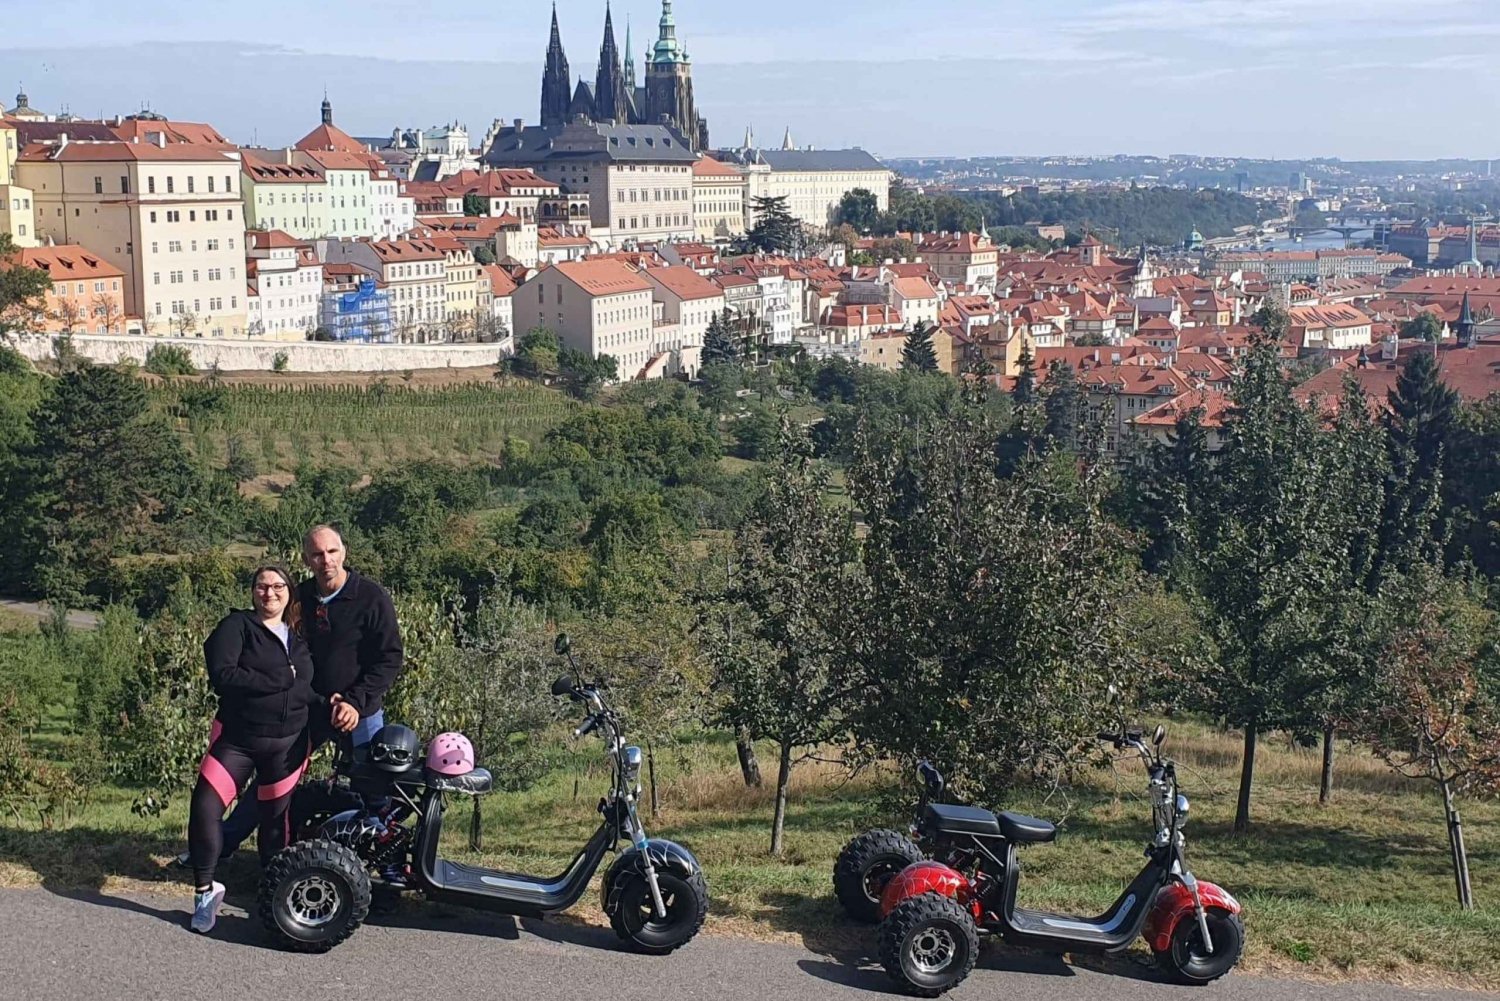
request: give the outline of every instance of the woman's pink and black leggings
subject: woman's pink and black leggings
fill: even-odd
[[[189,852],[197,887],[210,885],[222,848],[222,821],[226,808],[233,802],[252,775],[256,776],[259,813],[258,845],[262,866],[291,841],[289,806],[293,792],[307,766],[309,747],[306,733],[285,737],[252,737],[226,738],[221,724],[215,720],[208,750],[202,761],[191,802],[189,826]]]

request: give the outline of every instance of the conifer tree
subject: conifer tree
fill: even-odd
[[[702,356],[702,363],[704,367],[717,364],[734,364],[739,358],[738,348],[729,330],[729,321],[726,310],[724,314],[715,314],[710,323],[705,335],[705,340]]]
[[[913,325],[906,338],[902,353],[902,361],[901,366],[903,370],[915,372],[936,372],[938,368],[937,356],[932,340],[932,328],[920,321]]]

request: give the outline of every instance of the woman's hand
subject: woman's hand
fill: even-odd
[[[339,694],[334,694],[330,697],[331,709],[331,724],[338,732],[347,733],[352,732],[358,724],[361,718],[357,709],[349,703]]]

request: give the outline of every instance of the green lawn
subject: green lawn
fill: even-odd
[[[1176,724],[1167,744],[1195,807],[1188,828],[1190,862],[1201,877],[1221,883],[1243,902],[1248,933],[1246,969],[1481,987],[1500,987],[1500,809],[1493,803],[1465,804],[1473,881],[1482,909],[1466,915],[1456,909],[1439,802],[1427,789],[1392,777],[1378,762],[1342,748],[1336,802],[1325,810],[1316,806],[1317,755],[1272,737],[1263,742],[1251,835],[1231,835],[1239,738],[1190,724]],[[647,824],[652,833],[681,840],[695,851],[707,869],[713,900],[710,929],[719,933],[793,939],[840,957],[865,953],[872,939],[868,929],[848,926],[829,898],[830,862],[846,839],[872,823],[903,825],[906,793],[897,793],[891,772],[868,772],[851,780],[835,765],[809,763],[797,773],[783,859],[767,855],[771,789],[744,789],[727,740],[702,735],[657,753],[661,816]],[[1059,843],[1026,850],[1022,900],[1026,905],[1100,912],[1138,869],[1147,826],[1140,764],[1126,761],[1089,773],[1074,788],[1019,793],[1001,806],[1061,821]],[[30,820],[0,819],[0,884],[44,884],[59,889],[127,887],[141,881],[182,880],[159,865],[180,849],[186,803],[180,795],[162,817],[142,819],[130,813],[130,793],[106,787],[86,810],[49,832]],[[508,869],[559,872],[595,826],[594,806],[607,781],[597,740],[565,743],[559,738],[550,775],[526,793],[497,793],[483,800],[485,849],[479,860]],[[450,851],[464,857],[469,810],[463,805],[449,815]],[[227,873],[233,893],[253,891],[254,864],[238,860]],[[597,920],[597,906],[589,896],[577,909],[585,920]],[[774,764],[771,748],[762,748],[763,768]]]

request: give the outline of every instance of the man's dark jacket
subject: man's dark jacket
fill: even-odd
[[[305,633],[315,667],[313,687],[323,697],[339,694],[359,711],[361,717],[368,717],[383,707],[383,699],[403,669],[403,650],[394,606],[388,592],[378,584],[350,569],[345,584],[336,597],[321,607],[315,581],[307,580],[298,587]]]

